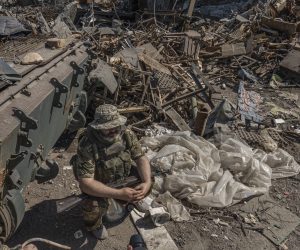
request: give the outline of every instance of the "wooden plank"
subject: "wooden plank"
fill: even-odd
[[[136,113],[145,112],[149,111],[149,107],[147,106],[132,106],[134,107],[119,108],[118,110],[120,114]]]
[[[222,57],[226,58],[227,57],[242,55],[246,54],[246,49],[244,43],[237,43],[235,44],[225,44],[221,46],[222,52]]]
[[[178,248],[173,240],[164,226],[159,227],[155,227],[149,216],[145,218],[144,217],[144,213],[142,213],[134,209],[131,213],[131,217],[138,231],[142,237],[145,243],[148,250],[178,250]]]
[[[166,74],[171,75],[171,73],[168,68],[163,65],[156,60],[150,56],[146,54],[142,53],[138,53],[138,56],[139,60],[140,60],[153,69]]]
[[[169,118],[170,118],[180,131],[191,131],[191,129],[188,125],[183,119],[176,111],[174,108],[170,107],[168,108],[166,108],[165,111]]]
[[[196,0],[191,0],[189,6],[187,15],[190,17],[192,16],[194,9],[194,5],[195,7]]]
[[[292,23],[279,20],[270,18],[263,16],[262,15],[261,22],[262,24],[267,26],[272,29],[279,30],[277,31],[285,32],[289,34],[293,34],[296,33],[297,29],[297,23]]]

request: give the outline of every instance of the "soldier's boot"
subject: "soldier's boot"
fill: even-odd
[[[102,224],[99,228],[92,231],[91,232],[95,238],[97,238],[99,240],[103,240],[107,238],[108,238],[108,233],[105,226]]]
[[[105,227],[102,223],[102,218],[105,214],[107,210],[107,208],[103,207],[100,206],[97,201],[89,200],[85,200],[84,204],[83,205],[83,217],[84,221],[87,231],[90,231],[97,239],[102,240],[108,237],[108,233]]]

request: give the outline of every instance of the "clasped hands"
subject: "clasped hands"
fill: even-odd
[[[144,182],[140,184],[133,188],[127,187],[120,189],[120,195],[119,199],[130,202],[136,202],[142,199],[147,195],[150,190],[151,186],[151,182]]]

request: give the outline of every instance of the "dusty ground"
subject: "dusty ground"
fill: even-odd
[[[49,154],[49,158],[55,159],[60,164],[60,170],[59,174],[55,179],[40,185],[34,182],[29,185],[24,193],[26,201],[26,214],[19,228],[8,244],[11,247],[24,242],[28,239],[35,237],[39,237],[72,247],[72,249],[81,249],[85,250],[98,249],[125,249],[132,234],[137,233],[129,218],[119,225],[114,225],[106,224],[110,237],[106,240],[101,242],[94,239],[88,232],[84,230],[84,226],[81,217],[81,210],[78,206],[70,211],[60,214],[56,214],[55,200],[66,197],[74,193],[79,193],[78,185],[70,168],[69,160],[76,150],[76,140],[68,147],[68,143],[63,137],[58,146]],[[80,239],[75,239],[74,233],[81,230],[83,235]],[[43,244],[41,245],[37,244],[41,250],[50,249],[55,249]]]
[[[203,211],[204,214],[195,218],[195,223],[179,223],[169,222],[166,226],[173,239],[180,249],[187,250],[193,249],[197,250],[216,249],[262,249],[266,250],[270,249],[279,249],[261,234],[259,232],[245,229],[246,237],[239,227],[234,227],[231,220],[225,221],[230,225],[229,227],[216,224],[213,219],[215,213],[220,214],[219,212],[226,214],[228,209],[222,209],[221,210]],[[270,190],[270,196],[280,205],[300,216],[300,202],[299,198],[300,182],[300,176],[298,175],[293,177],[275,180],[272,181],[272,186]],[[265,101],[272,101],[281,107],[292,110],[296,110],[299,106],[299,98],[296,102],[286,98],[277,99],[283,92],[285,97],[293,94],[299,96],[299,89],[289,89],[273,91],[262,90],[257,90],[261,95],[265,97]],[[296,230],[289,236],[285,243],[288,248],[294,250],[299,249],[300,243],[300,225]],[[225,90],[220,88],[220,86],[215,86],[221,98],[225,96],[235,105],[237,102],[237,91],[227,87]],[[293,149],[299,148],[300,144],[296,143],[295,145],[289,145],[284,149],[293,155],[298,162],[300,161],[299,151]],[[228,210],[235,211],[235,205]],[[278,116],[285,119],[284,114]]]
[[[246,237],[242,232],[241,227],[236,227],[234,221],[225,215],[227,214],[238,209],[238,205],[232,207],[229,209],[214,209],[210,211],[204,210],[202,215],[194,218],[196,222],[192,223],[178,223],[170,222],[165,226],[180,249],[185,250],[192,250],[223,249],[239,249],[250,250],[255,249],[274,250],[279,248],[257,231],[245,229],[246,233]],[[299,199],[300,181],[300,176],[298,175],[294,177],[276,180],[273,181],[273,185],[270,191],[270,195],[277,201],[279,205],[283,206],[297,215],[300,216],[300,203]],[[289,236],[285,243],[289,250],[295,250],[299,249],[300,241],[300,226],[298,226],[296,230]],[[213,220],[219,218],[229,224],[229,226],[225,226],[217,224]],[[220,212],[225,216],[218,216]]]
[[[26,204],[27,211],[21,225],[15,235],[9,242],[9,246],[13,246],[19,244],[32,237],[42,237],[63,244],[70,246],[74,249],[125,249],[131,235],[137,233],[129,217],[122,223],[115,226],[107,224],[109,230],[110,238],[102,242],[95,241],[84,229],[82,221],[80,208],[76,208],[68,212],[58,215],[56,214],[55,205],[55,200],[79,192],[78,184],[74,179],[72,171],[69,164],[69,160],[76,150],[76,138],[67,138],[63,136],[48,157],[54,159],[60,164],[60,171],[58,176],[53,180],[41,185],[32,182],[27,188],[25,192]],[[203,210],[203,212],[194,216],[194,222],[177,223],[171,222],[167,223],[166,227],[179,249],[186,250],[229,249],[242,249],[247,250],[258,249],[271,250],[279,248],[257,231],[245,229],[245,233],[243,233],[240,227],[236,227],[230,218],[227,222],[228,217],[224,216],[225,220],[230,226],[217,224],[213,221],[221,214],[226,214],[235,211],[235,206],[229,209],[221,209]],[[300,175],[294,177],[276,180],[273,180],[270,192],[271,197],[280,205],[300,216],[300,201],[299,197],[300,183]],[[285,243],[288,249],[294,250],[299,249],[300,243],[300,225],[288,238]],[[80,229],[84,235],[77,240],[73,234]],[[236,96],[229,88],[226,92],[231,93],[230,99],[234,102]],[[42,245],[39,249],[52,249]],[[294,152],[294,156],[299,157],[298,152]]]
[[[66,145],[55,148],[49,156],[59,162],[60,166],[60,173],[53,181],[40,185],[36,183],[31,183],[25,191],[26,203],[27,211],[21,225],[15,235],[9,242],[9,246],[13,246],[21,243],[30,238],[37,237],[45,238],[56,242],[70,246],[74,249],[125,249],[131,235],[135,233],[136,231],[129,217],[122,223],[116,226],[108,225],[110,238],[102,242],[96,241],[84,229],[82,221],[80,208],[75,208],[68,212],[58,215],[56,213],[55,200],[79,192],[78,185],[74,178],[68,162],[70,158],[76,150],[76,143],[73,143],[65,150]],[[246,230],[246,237],[239,227],[224,226],[213,223],[214,214],[222,212],[226,214],[227,209],[209,211],[203,209],[203,214],[195,215],[193,224],[189,222],[181,223],[169,222],[166,227],[179,249],[187,250],[226,249],[262,249],[269,250],[278,249],[271,242],[258,232],[250,230]],[[270,191],[271,196],[280,204],[299,216],[300,216],[300,202],[299,198],[300,182],[300,175],[286,179],[274,180],[273,185]],[[300,226],[296,231],[290,235],[286,243],[289,249],[296,250],[300,244]],[[78,230],[82,231],[83,237],[76,239],[74,235]],[[40,244],[40,249],[52,249]],[[229,219],[228,224],[232,224]],[[234,207],[229,210],[234,210]]]

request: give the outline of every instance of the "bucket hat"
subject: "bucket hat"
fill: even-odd
[[[120,115],[117,108],[113,105],[107,104],[105,104],[103,105],[98,106],[95,112],[94,120],[89,124],[92,128],[97,129],[109,129],[124,125],[128,119],[124,116]]]

